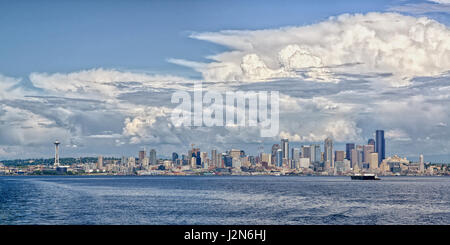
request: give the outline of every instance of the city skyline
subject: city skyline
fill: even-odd
[[[221,151],[238,148],[255,155],[262,146],[265,152],[271,152],[273,144],[279,144],[284,154],[281,139],[289,139],[290,149],[306,144],[321,144],[329,136],[333,141],[333,148],[347,152],[346,143],[365,144],[371,139],[377,140],[376,129],[385,129],[386,156],[399,155],[418,160],[421,153],[430,162],[450,162],[450,114],[448,90],[450,86],[450,4],[441,1],[391,0],[372,2],[350,1],[343,2],[327,1],[320,2],[288,1],[284,4],[268,1],[230,1],[226,3],[203,1],[192,3],[176,1],[159,1],[137,4],[122,2],[106,4],[100,1],[61,2],[48,0],[37,4],[32,1],[0,3],[2,39],[0,66],[0,159],[46,158],[53,149],[55,140],[59,139],[61,155],[69,157],[94,156],[130,156],[142,148],[159,149],[156,153],[169,158],[174,151],[188,151],[191,143],[202,149],[213,148]],[[203,91],[278,91],[280,96],[279,133],[273,137],[261,137],[258,127],[175,127],[170,119],[175,105],[170,96],[179,91],[190,92],[196,82],[203,82]]]
[[[187,152],[173,152],[171,158],[158,158],[156,149],[143,149],[138,151],[137,156],[107,157],[99,155],[95,158],[64,158],[60,163],[59,154],[59,141],[55,141],[55,156],[52,162],[45,159],[16,160],[0,162],[0,175],[120,175],[234,175],[293,175],[308,176],[315,175],[322,176],[326,175],[339,176],[357,175],[408,176],[441,176],[449,174],[449,164],[440,164],[426,161],[421,153],[417,162],[399,155],[385,156],[385,149],[384,130],[376,130],[377,140],[370,139],[364,144],[346,143],[346,150],[339,150],[334,148],[333,140],[328,136],[323,142],[323,152],[320,144],[303,145],[299,148],[289,146],[289,139],[281,139],[280,144],[273,144],[271,153],[266,152],[261,147],[257,155],[250,154],[243,149],[230,148],[223,152],[213,148],[208,150],[199,148],[193,143]]]

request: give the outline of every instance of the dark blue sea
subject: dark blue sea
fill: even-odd
[[[381,181],[353,181],[348,177],[299,177],[273,176],[185,177],[154,176],[138,177],[113,176],[91,177],[85,176],[63,177],[58,176],[44,177],[19,176],[15,177],[2,176],[0,180],[0,224],[180,224],[363,224],[450,224],[450,177],[383,177]]]

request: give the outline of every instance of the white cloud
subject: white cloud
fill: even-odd
[[[394,129],[386,131],[385,135],[386,139],[392,140],[395,141],[410,141],[411,139],[406,132],[405,132],[401,129]]]
[[[193,38],[212,42],[226,46],[232,50],[208,57],[215,62],[202,64],[185,61],[175,60],[175,63],[192,67],[201,72],[207,81],[257,81],[280,78],[301,78],[328,82],[340,79],[339,72],[348,72],[357,74],[378,72],[392,73],[393,77],[386,81],[391,85],[396,86],[408,84],[410,79],[416,76],[426,76],[437,75],[448,70],[450,66],[450,31],[446,26],[425,17],[417,18],[394,13],[370,13],[352,15],[346,14],[336,17],[332,17],[325,21],[308,26],[250,31],[226,31],[192,34]],[[358,65],[344,66],[349,63]]]
[[[428,0],[431,2],[442,4],[450,4],[450,0]]]
[[[447,106],[450,99],[450,89],[449,74],[442,73],[450,68],[449,29],[433,20],[390,13],[372,13],[364,15],[343,15],[309,26],[250,31],[227,31],[193,34],[194,38],[213,42],[227,46],[231,50],[211,56],[212,64],[173,59],[168,62],[188,66],[201,72],[207,81],[202,84],[205,91],[217,90],[221,92],[239,90],[267,91],[280,90],[280,135],[272,139],[277,142],[280,137],[303,142],[321,142],[327,137],[331,137],[337,142],[362,142],[377,128],[385,129],[390,142],[389,149],[415,151],[427,147],[421,139],[444,146],[438,149],[430,146],[428,152],[442,151],[450,147],[449,141],[450,135],[445,128],[450,119],[450,111]],[[19,85],[22,79],[0,76],[0,149],[9,154],[20,154],[19,146],[46,145],[55,139],[67,139],[64,144],[80,150],[102,147],[91,142],[110,142],[111,146],[136,148],[136,144],[154,146],[158,148],[177,151],[193,142],[206,149],[220,145],[232,146],[242,143],[249,144],[269,141],[259,137],[259,130],[252,128],[231,127],[195,128],[175,128],[170,124],[171,93],[176,90],[190,91],[193,80],[180,77],[99,68],[65,73],[32,73],[29,77],[32,84],[44,90],[38,96],[26,97],[37,93],[24,92]]]
[[[132,143],[138,143],[142,141],[142,139],[148,139],[151,135],[153,130],[152,126],[156,121],[158,117],[164,117],[170,115],[170,114],[166,112],[164,108],[150,107],[145,108],[141,108],[135,109],[132,116],[126,118],[124,123],[123,134],[125,136],[132,136]]]
[[[0,75],[0,99],[15,97],[17,97],[21,95],[21,89],[16,87],[16,86],[22,79],[21,78],[17,78],[5,76],[1,74]]]
[[[361,129],[357,127],[355,122],[345,119],[330,119],[332,120],[314,122],[314,124],[302,124],[297,128],[295,133],[284,131],[280,131],[280,138],[287,138],[291,141],[300,142],[322,142],[325,138],[330,137],[334,140],[339,142],[361,140]]]
[[[147,89],[165,89],[169,88],[178,89],[186,89],[181,83],[191,82],[190,80],[179,77],[167,75],[152,75],[148,74],[99,68],[68,73],[55,73],[51,74],[43,73],[31,73],[29,77],[34,86],[44,89],[51,93],[63,94],[64,96],[73,95],[90,98],[95,98],[99,95],[101,99],[113,99],[123,92],[127,92],[139,90],[140,91]]]

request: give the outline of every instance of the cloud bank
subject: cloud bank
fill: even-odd
[[[373,136],[375,129],[385,129],[388,140],[388,151],[415,155],[426,152],[430,154],[447,154],[450,150],[450,134],[447,128],[450,122],[450,72],[450,30],[446,26],[426,17],[419,18],[392,13],[368,13],[333,17],[313,25],[262,30],[231,30],[192,34],[192,38],[227,46],[228,51],[208,56],[213,62],[203,63],[173,58],[168,61],[202,72],[204,91],[280,91],[280,136],[272,138],[260,138],[259,130],[246,128],[205,127],[177,128],[172,125],[170,119],[174,105],[169,102],[174,91],[191,91],[195,81],[184,77],[100,68],[63,73],[31,73],[28,78],[35,89],[25,89],[21,83],[23,79],[0,75],[0,158],[51,156],[52,148],[51,142],[57,139],[63,142],[65,151],[80,154],[129,155],[142,147],[157,148],[168,156],[172,151],[185,152],[192,142],[206,151],[214,147],[223,150],[233,147],[267,144],[267,148],[282,137],[301,142],[321,142],[330,135],[337,143],[353,142],[362,143]]]
[[[202,73],[204,78],[211,81],[261,81],[270,79],[289,78],[298,78],[321,82],[336,82],[346,78],[341,76],[340,72],[348,72],[356,74],[367,73],[389,73],[393,76],[386,80],[388,86],[400,86],[407,85],[411,78],[418,76],[431,76],[438,75],[448,70],[450,66],[450,31],[446,26],[425,17],[418,18],[392,13],[369,13],[352,15],[344,14],[313,25],[275,29],[248,31],[236,31],[232,30],[208,33],[200,33],[192,34],[192,38],[216,43],[228,47],[230,51],[210,56],[214,62],[203,64],[173,59],[170,62],[191,67]]]

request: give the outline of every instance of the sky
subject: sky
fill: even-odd
[[[425,160],[450,162],[450,111],[448,107],[450,84],[450,1],[221,1],[64,1],[0,1],[0,159],[52,157],[54,139],[62,141],[61,156],[135,156],[138,150],[156,148],[159,156],[168,156],[174,151],[185,154],[192,143],[208,153],[213,147],[223,151],[233,148],[241,148],[254,155],[262,145],[266,153],[282,137],[288,138],[293,146],[312,143],[322,143],[326,137],[332,137],[338,150],[342,150],[346,141],[364,145],[377,129],[385,129],[388,155],[398,154],[416,160],[419,154],[424,154]],[[175,128],[169,120],[174,105],[170,101],[174,91],[189,91],[195,81],[203,81],[206,91],[280,91],[280,133],[277,137],[261,138],[258,130],[243,128]]]

